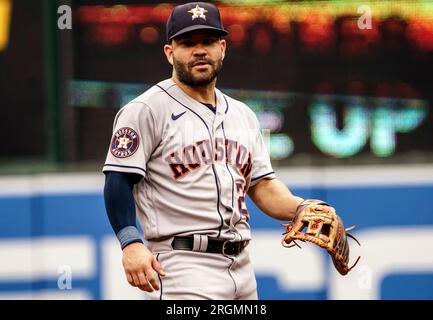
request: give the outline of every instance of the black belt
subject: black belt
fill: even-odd
[[[205,252],[212,253],[220,253],[226,255],[237,255],[242,252],[244,248],[248,245],[249,241],[247,240],[243,241],[231,242],[228,240],[221,240],[208,238],[208,244]],[[174,237],[174,238],[171,244],[173,249],[180,250],[185,250],[192,251],[194,244],[194,236],[188,236],[180,237]]]

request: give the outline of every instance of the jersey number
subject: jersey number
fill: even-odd
[[[245,198],[246,190],[244,182],[240,180],[236,180],[236,191],[238,195],[238,208],[241,215],[242,219],[245,219],[247,222],[249,219],[249,215],[246,204]]]

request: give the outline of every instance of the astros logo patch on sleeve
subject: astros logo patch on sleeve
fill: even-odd
[[[139,138],[136,132],[132,129],[127,127],[123,127],[116,131],[113,136],[110,149],[113,155],[118,158],[125,158],[130,156],[134,154],[138,148],[139,144]]]

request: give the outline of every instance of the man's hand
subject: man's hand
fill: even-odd
[[[132,243],[126,246],[123,250],[123,261],[122,261],[127,279],[131,286],[137,287],[144,291],[151,292],[155,290],[159,290],[159,282],[155,273],[156,272],[161,276],[165,276],[165,273],[162,269],[160,264],[146,246],[142,243]]]

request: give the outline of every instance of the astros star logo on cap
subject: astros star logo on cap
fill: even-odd
[[[209,12],[206,9],[202,8],[197,4],[196,7],[188,11],[188,13],[194,14],[192,16],[192,20],[196,19],[197,18],[203,18],[205,21],[206,19],[205,13]]]

